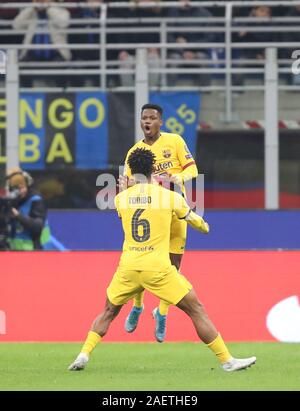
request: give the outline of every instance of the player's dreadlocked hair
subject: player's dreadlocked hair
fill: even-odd
[[[144,148],[137,148],[129,155],[128,162],[132,174],[141,174],[147,177],[148,177],[152,174],[153,170],[153,166],[155,163],[155,156],[152,151],[149,150]]]

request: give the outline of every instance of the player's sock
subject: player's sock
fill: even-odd
[[[142,292],[136,295],[135,294],[133,305],[134,306],[138,308],[141,308],[143,306],[144,292],[143,290]]]
[[[168,311],[170,304],[165,301],[161,300],[160,299],[159,306],[159,313],[162,315],[167,315],[168,313]]]
[[[89,355],[93,350],[101,339],[101,337],[97,333],[93,331],[89,331],[88,335],[84,344],[81,350],[81,353],[85,353]]]
[[[227,348],[220,334],[218,334],[218,335],[213,341],[206,345],[214,352],[221,364],[223,364],[231,359],[232,357]]]

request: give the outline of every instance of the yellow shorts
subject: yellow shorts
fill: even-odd
[[[115,273],[110,284],[107,289],[107,296],[110,302],[115,305],[123,305],[133,298],[138,293],[139,293],[145,289],[147,290],[159,298],[171,304],[176,305],[192,288],[192,286],[187,279],[176,270],[175,266],[172,266],[164,272],[148,271],[125,270],[119,267]]]
[[[170,242],[170,253],[177,254],[183,254],[185,250],[186,241],[187,233],[187,222],[183,219],[178,219],[178,218],[174,212],[173,214],[171,223]]]

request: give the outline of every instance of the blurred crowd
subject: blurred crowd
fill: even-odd
[[[130,7],[119,8],[107,7],[107,19],[122,19],[139,18],[138,23],[132,23],[132,26],[121,22],[111,23],[107,25],[111,30],[107,33],[106,42],[111,44],[128,43],[157,43],[161,41],[160,31],[135,32],[128,29],[136,27],[159,27],[161,18],[166,17],[175,19],[167,36],[167,42],[177,43],[181,46],[167,51],[168,67],[179,67],[194,68],[207,66],[208,60],[211,67],[223,67],[225,55],[223,47],[201,48],[201,43],[220,43],[224,41],[224,33],[220,31],[184,31],[183,27],[188,25],[191,29],[202,27],[206,30],[210,26],[224,27],[224,23],[208,21],[212,17],[224,17],[225,7],[196,7],[191,0],[178,0],[178,7],[160,8],[159,6],[144,8],[137,7],[141,4],[153,3],[153,0],[128,0]],[[0,8],[0,16],[2,23],[0,27],[0,44],[6,44],[43,45],[47,44],[58,45],[70,44],[97,45],[101,44],[100,15],[100,8],[94,6],[115,2],[103,0],[86,0],[86,8],[56,7],[53,0],[31,0],[28,8],[18,9]],[[272,27],[283,23],[273,21],[271,17],[300,17],[300,6],[283,7],[285,6],[271,7],[262,5],[250,7],[238,7],[233,9],[233,25],[237,28],[246,24],[235,20],[239,17],[249,17],[254,19],[246,23],[248,30],[238,30],[233,33],[232,40],[236,42],[300,42],[300,32],[291,31],[277,32],[252,30],[256,26]],[[69,62],[95,62],[94,68],[100,67],[96,63],[101,61],[100,47],[71,50],[65,47],[48,49],[24,49],[20,51],[19,58],[21,62],[65,62],[65,68]],[[107,50],[106,59],[111,62],[111,66],[133,69],[135,64],[135,48]],[[57,76],[52,79],[57,86],[100,86],[100,75],[95,74],[87,76]],[[197,85],[210,85],[210,76],[201,74],[194,76],[175,75],[168,75],[168,84],[174,84],[191,80]],[[234,49],[232,59],[253,59],[259,64],[264,58],[263,48],[249,49]],[[134,75],[126,73],[118,76],[109,76],[108,86],[132,86],[134,81]],[[148,64],[150,68],[161,68],[161,48],[150,46],[148,50]],[[28,88],[40,79],[37,77],[23,76],[21,85]],[[159,73],[152,73],[149,84],[159,86],[162,78]],[[291,58],[291,49],[279,49],[279,58]],[[11,27],[14,31],[13,35],[1,34],[1,29],[6,30]],[[192,22],[187,19],[193,17],[203,18],[202,22]],[[199,48],[188,47],[190,43],[199,43]],[[142,20],[145,18],[157,19],[152,23]],[[243,81],[241,77],[235,76],[236,82]],[[282,24],[294,26],[298,24],[290,22]],[[72,29],[73,33],[67,33],[68,29]],[[26,34],[19,34],[22,29]],[[85,67],[93,67],[88,63]],[[83,32],[82,29],[91,29]]]

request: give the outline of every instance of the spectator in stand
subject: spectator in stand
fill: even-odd
[[[286,14],[286,17],[293,18],[298,18],[299,21],[295,22],[283,23],[286,25],[296,26],[300,24],[300,9],[300,5],[294,6],[289,9]],[[281,41],[286,42],[300,42],[300,32],[292,31],[287,31],[282,34]],[[279,49],[279,56],[282,58],[291,59],[293,51],[300,48],[299,46],[294,48]],[[300,74],[288,74],[287,80],[289,84],[294,85],[300,85]]]
[[[143,7],[141,6],[153,3],[153,0],[131,0],[132,7],[129,13],[129,17],[134,18],[159,18],[163,15],[160,7]],[[155,30],[157,31],[144,33],[127,33],[127,35],[123,36],[123,42],[146,43],[159,43],[160,39],[159,30]],[[121,50],[118,56],[121,68],[135,68],[133,50],[129,50]],[[148,67],[153,68],[160,68],[160,56],[159,49],[155,47],[148,48]],[[134,74],[124,74],[120,76],[120,86],[126,86],[133,85],[134,79]],[[149,83],[153,86],[159,86],[160,82],[160,74],[152,73],[149,77]],[[155,26],[159,26],[159,22],[153,23],[148,23],[144,22],[138,24],[139,27]],[[138,25],[134,24],[135,28]]]
[[[184,64],[180,65],[185,68],[190,67],[195,68],[200,67],[192,61],[198,59],[209,59],[211,56],[211,50],[206,48],[193,49],[195,48],[188,49],[188,43],[196,43],[215,42],[215,34],[212,32],[188,32],[174,31],[169,34],[168,41],[173,43],[175,42],[184,45],[184,47],[179,49],[174,49],[170,52],[169,57],[180,61]],[[170,8],[167,12],[167,17],[176,19],[178,22],[172,24],[174,28],[179,27],[193,27],[208,26],[208,24],[203,22],[192,22],[185,20],[193,17],[204,18],[212,17],[212,13],[203,7],[195,7],[190,0],[178,0],[178,7]],[[184,82],[193,80],[193,83],[197,85],[202,84],[207,86],[210,82],[210,77],[206,74],[197,75],[189,74],[188,76],[178,75],[170,76],[169,81],[172,84],[177,81],[184,81]]]
[[[263,42],[274,42],[278,41],[278,36],[274,32],[254,31],[240,31],[237,37],[237,41],[262,43]],[[250,12],[249,18],[250,17],[256,18],[257,21],[252,23],[247,23],[250,27],[261,26],[271,26],[272,9],[267,6],[255,6]],[[265,52],[263,47],[258,48],[246,49],[243,53],[245,58],[261,60],[265,58]]]
[[[129,69],[133,70],[135,66],[135,59],[133,55],[131,54],[126,50],[121,50],[118,55],[118,59],[120,64],[120,69]],[[134,84],[134,73],[120,73],[119,77],[120,85],[120,86],[125,87],[132,87]]]
[[[282,34],[282,41],[287,42],[299,42],[300,40],[300,32],[292,31],[287,31]],[[285,17],[293,18],[297,18],[300,19],[300,5],[296,6],[294,6],[289,9],[286,14]],[[294,49],[286,49],[285,51],[284,49],[283,57],[287,58],[291,58],[291,55]],[[283,23],[286,25],[296,26],[300,24],[300,21],[293,21],[295,22]],[[300,48],[299,46],[298,49]]]
[[[68,10],[62,7],[50,6],[50,3],[54,0],[32,0],[32,6],[27,7],[21,11],[14,19],[12,24],[14,29],[19,30],[26,30],[23,41],[23,45],[44,45],[48,44],[50,45],[61,44],[63,45],[67,43],[67,35],[59,30],[66,29],[69,25],[70,15]],[[20,53],[20,60],[25,61],[42,61],[46,62],[55,61],[69,61],[71,58],[71,51],[65,48],[55,49],[24,49]],[[28,87],[32,86],[32,80],[26,76],[27,81],[23,81],[23,85]],[[56,78],[57,86],[64,86],[64,78]],[[35,3],[43,3],[41,6]]]
[[[246,25],[252,28],[254,27],[261,26],[267,27],[272,25],[271,19],[272,17],[272,9],[268,6],[254,6],[248,13],[245,17],[255,19],[255,21],[238,23],[234,23],[235,26]],[[232,38],[232,42],[251,42],[255,43],[270,42],[274,42],[278,41],[278,35],[273,32],[259,31],[258,29],[254,31],[242,31],[233,33]],[[254,61],[251,65],[252,68],[263,68],[263,62],[257,65],[255,61],[264,60],[265,56],[265,48],[261,47],[244,49],[241,43],[241,49],[234,49],[233,54],[233,58],[250,59]],[[244,83],[246,77],[262,80],[262,73],[253,74],[235,74],[232,76],[234,85],[239,85]],[[242,68],[243,66],[239,64],[238,68]]]
[[[88,32],[75,33],[70,36],[70,43],[77,44],[97,44],[99,49],[76,49],[73,53],[73,57],[75,60],[86,61],[98,61],[100,65],[101,56],[100,55],[100,36],[99,31],[101,8],[100,6],[106,2],[103,0],[86,0],[87,7],[77,9],[73,17],[75,19],[89,19],[89,22],[79,23],[75,23],[71,28],[78,29],[88,29],[92,30]],[[75,76],[72,80],[72,85],[79,87],[84,86],[93,86],[100,87],[100,74],[97,75],[85,75]],[[96,33],[91,31],[95,29],[98,29]],[[98,68],[96,67],[92,67],[87,65],[88,68]]]
[[[167,17],[179,19],[175,26],[179,27],[186,26],[194,27],[198,27],[202,25],[207,27],[207,24],[200,22],[191,23],[185,20],[193,17],[204,18],[209,18],[213,16],[206,8],[202,7],[195,7],[191,0],[178,0],[178,7],[170,8],[167,12]],[[203,33],[199,32],[188,32],[173,32],[169,37],[169,41],[175,42],[178,37],[183,37],[186,42],[194,43],[197,42],[210,42],[214,40],[214,33],[206,32]]]
[[[103,0],[86,0],[86,7],[84,7],[77,9],[73,17],[75,19],[80,19],[91,20],[87,22],[82,24],[78,23],[74,24],[71,28],[98,29],[98,33],[91,32],[77,33],[71,35],[71,43],[98,44],[99,44],[100,40],[99,31],[99,20],[101,12],[101,5],[106,2]],[[90,49],[83,49],[79,50],[75,50],[74,54],[74,58],[78,60],[99,60],[100,56],[99,54],[99,50]]]
[[[150,17],[154,17],[158,18],[161,17],[162,10],[161,9],[158,5],[150,8],[150,4],[157,3],[160,1],[158,0],[130,0],[131,5],[132,3],[132,8],[134,16],[143,18]],[[142,6],[147,6],[149,3],[149,7],[144,7]]]

